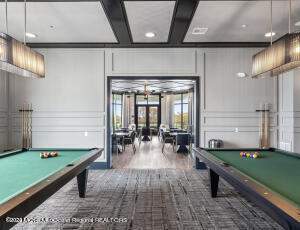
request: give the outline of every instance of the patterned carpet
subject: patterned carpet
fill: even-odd
[[[22,223],[15,225],[14,229],[134,229],[153,229],[157,230],[164,229],[186,229],[190,230],[213,229],[282,229],[270,217],[253,204],[242,197],[232,187],[222,180],[219,186],[219,198],[210,198],[207,170],[90,170],[87,194],[85,200],[78,197],[76,180],[73,180],[31,213],[27,218],[53,218],[39,223]],[[101,219],[99,218],[114,218],[113,220]]]

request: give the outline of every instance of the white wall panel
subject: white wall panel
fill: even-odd
[[[31,103],[34,111],[32,115],[33,147],[53,147],[57,148],[62,147],[83,147],[87,148],[94,147],[104,147],[105,117],[104,105],[105,89],[104,84],[105,80],[104,75],[104,51],[100,49],[43,49],[38,50],[45,55],[46,79],[29,79],[12,76],[10,76],[10,97],[12,128],[11,144],[14,146],[19,146],[21,142],[22,116],[18,111],[22,106],[23,103]]]
[[[277,146],[277,135],[276,131],[277,123],[277,78],[259,78],[255,79],[251,78],[251,70],[252,56],[260,50],[256,48],[223,48],[218,49],[204,49],[204,57],[203,66],[198,68],[205,70],[201,78],[201,146],[207,147],[209,140],[217,138],[223,140],[225,147],[259,147],[259,134],[258,130],[259,122],[259,114],[254,111],[260,109],[261,103],[268,103],[271,110],[270,117],[270,128],[273,130],[270,135],[270,146]],[[246,78],[237,78],[237,72],[244,72],[249,76]]]
[[[8,81],[7,74],[3,71],[0,70],[0,152],[8,148],[8,125],[9,127],[8,118]]]
[[[203,147],[208,147],[208,141],[211,139],[219,139],[223,140],[225,149],[226,148],[258,148],[259,146],[259,135],[258,128],[240,127],[240,128],[239,132],[235,132],[234,129],[230,128],[223,128],[221,129],[216,127],[216,128],[204,130],[202,132],[202,142],[204,143]],[[277,141],[277,137],[276,130],[272,129],[270,131],[270,146],[274,146]]]
[[[143,76],[164,75],[182,76],[187,75],[197,75],[197,53],[195,49],[120,49],[112,49],[108,51],[107,59],[108,63],[107,75],[124,75],[128,76],[141,75]]]
[[[237,72],[244,72],[251,76],[251,71],[252,55],[256,53],[259,49],[250,48],[246,49],[225,48],[223,49],[209,49],[205,50],[205,62],[204,66],[205,72],[205,78],[203,82],[203,110],[206,111],[233,112],[237,111],[240,112],[254,112],[257,108],[258,110],[261,103],[269,103],[272,111],[277,111],[277,82],[276,78],[253,78],[249,77],[245,78],[237,78]]]

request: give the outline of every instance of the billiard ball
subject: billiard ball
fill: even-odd
[[[250,158],[253,158],[253,155],[255,154],[250,154]]]
[[[244,154],[244,152],[240,152],[240,156],[243,156]]]
[[[254,159],[258,158],[258,156],[259,155],[255,154],[253,156]]]
[[[248,159],[250,157],[250,153],[248,153],[246,155]]]

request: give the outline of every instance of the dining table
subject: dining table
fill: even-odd
[[[120,144],[124,137],[126,137],[130,135],[130,133],[128,132],[115,132],[114,134],[115,134],[117,139],[117,143],[119,142]],[[118,153],[121,152],[119,153],[123,152],[123,147],[121,150],[118,144],[117,146],[118,150]]]
[[[177,148],[177,153],[188,153],[189,151],[187,147],[185,146],[187,145],[179,145],[178,150]],[[191,134],[184,132],[169,132],[168,134],[171,136],[173,136],[175,140],[176,140],[176,139],[179,133],[180,134],[189,134],[190,137],[191,135]]]

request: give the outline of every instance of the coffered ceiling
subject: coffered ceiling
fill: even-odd
[[[216,47],[267,46],[270,39],[265,37],[265,33],[270,31],[270,1],[260,0],[243,1],[237,0],[230,1],[226,0],[217,1],[201,0],[175,0],[171,1],[163,0],[148,1],[126,0],[46,0],[27,0],[27,31],[36,34],[36,38],[27,38],[32,47]],[[8,16],[9,34],[18,39],[23,40],[24,11],[22,0],[8,0]],[[273,29],[276,33],[274,40],[288,32],[288,0],[273,0]],[[300,30],[300,0],[292,0],[292,16],[291,21],[292,31]],[[5,32],[5,6],[4,1],[0,0],[0,30]],[[206,34],[193,34],[194,28],[208,28]],[[144,36],[147,32],[151,32],[156,36],[150,37]]]
[[[140,92],[144,92],[144,85],[146,81],[147,91],[152,91],[157,93],[170,92],[184,91],[189,90],[194,88],[195,82],[196,81],[190,80],[150,80],[144,81],[146,80],[112,80],[112,89],[113,91],[124,92],[133,92],[135,93]]]
[[[27,31],[36,34],[37,38],[27,38],[28,42],[41,43],[86,43],[88,42],[93,43],[97,42],[106,43],[116,43],[117,41],[100,1],[96,2],[27,2]],[[24,24],[24,4],[19,2],[8,2],[8,30],[10,35],[23,42]],[[4,3],[0,3],[0,31],[5,33],[5,10]]]

